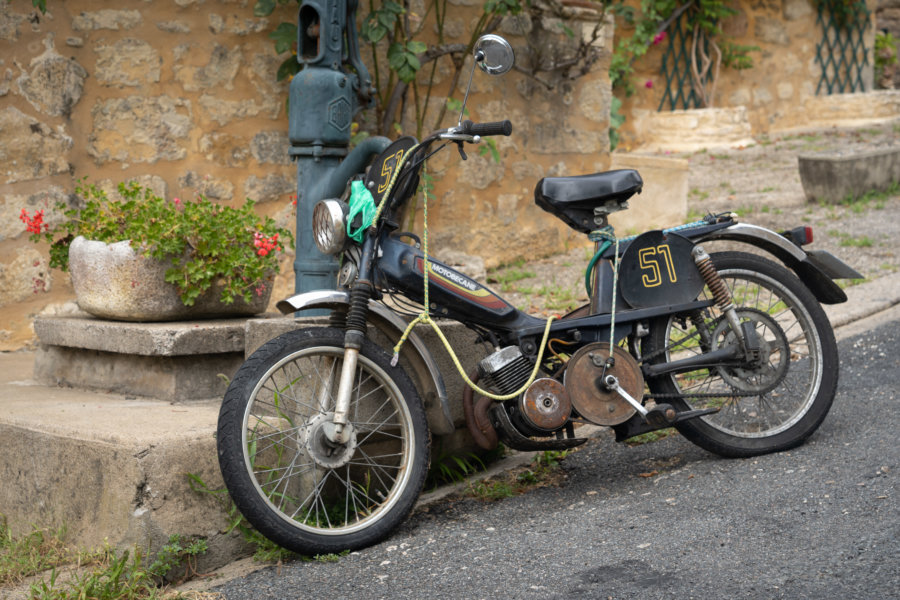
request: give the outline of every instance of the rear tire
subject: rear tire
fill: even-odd
[[[820,425],[830,409],[836,390],[839,369],[836,342],[828,319],[818,302],[801,281],[786,269],[768,260],[747,253],[723,252],[710,255],[718,271],[731,292],[741,321],[752,321],[762,342],[765,359],[757,369],[718,367],[665,375],[648,380],[650,391],[657,394],[722,394],[711,398],[659,399],[681,410],[720,407],[719,412],[681,423],[676,427],[690,441],[714,453],[728,457],[746,457],[790,449],[803,443]],[[723,346],[731,333],[721,312],[714,305],[700,314],[671,315],[654,320],[642,344],[642,353],[652,363],[674,360]],[[706,287],[699,298],[712,298]]]
[[[244,517],[267,538],[292,551],[307,555],[331,553],[368,546],[387,536],[410,512],[423,486],[429,459],[429,437],[424,409],[413,383],[400,367],[391,367],[388,353],[367,339],[360,350],[349,412],[351,441],[338,447],[328,443],[325,431],[333,411],[344,354],[342,330],[330,328],[311,328],[289,332],[266,343],[241,366],[227,390],[219,416],[217,442],[220,466],[227,489]]]

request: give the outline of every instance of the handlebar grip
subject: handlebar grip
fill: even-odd
[[[471,135],[478,135],[483,137],[499,135],[508,136],[512,133],[512,125],[509,120],[481,123],[474,123],[469,120],[467,120],[462,123],[463,133]]]

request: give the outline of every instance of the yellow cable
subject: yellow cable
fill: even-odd
[[[501,401],[515,398],[528,389],[536,378],[542,361],[544,352],[549,336],[551,323],[556,317],[550,317],[547,321],[537,360],[528,381],[516,392],[504,395],[496,395],[481,389],[470,380],[450,344],[435,321],[430,318],[429,311],[429,285],[428,234],[427,206],[428,202],[426,187],[423,186],[423,254],[424,305],[423,312],[410,323],[393,349],[394,353],[391,363],[395,367],[399,359],[399,352],[415,325],[422,323],[430,324],[444,345],[459,373],[467,385],[477,393],[491,399]],[[393,178],[388,189],[388,193],[393,184]],[[426,167],[423,163],[423,174]]]

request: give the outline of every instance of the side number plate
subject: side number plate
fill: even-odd
[[[623,298],[634,308],[646,308],[655,306],[680,304],[693,301],[703,288],[704,283],[691,255],[694,244],[682,236],[673,233],[665,234],[661,231],[655,230],[639,235],[627,248],[620,261],[619,284]]]

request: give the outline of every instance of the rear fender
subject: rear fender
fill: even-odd
[[[742,242],[758,247],[772,254],[793,270],[796,274],[822,304],[837,304],[847,301],[847,295],[832,279],[848,277],[862,278],[862,275],[835,257],[827,253],[828,260],[823,260],[823,252],[817,251],[808,253],[776,232],[751,224],[737,223],[730,226],[707,233],[692,239],[697,242],[712,240],[726,240]]]
[[[436,435],[449,435],[455,430],[449,407],[446,390],[441,374],[434,359],[420,337],[412,331],[400,352],[401,364],[414,381],[423,401],[430,430]],[[277,303],[277,308],[284,314],[310,309],[333,309],[349,306],[349,292],[334,290],[318,290],[293,296]],[[407,325],[402,319],[381,304],[369,301],[368,322],[386,338],[380,341],[380,345],[390,348],[399,341]]]

